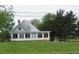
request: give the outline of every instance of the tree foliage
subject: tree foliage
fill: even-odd
[[[74,15],[72,11],[66,12],[66,15],[65,12],[66,11],[59,9],[56,14],[54,14],[48,13],[48,14],[44,16],[42,20],[43,20],[39,27],[40,30],[46,30],[51,31],[51,38],[55,38],[58,37],[56,38],[60,40],[64,40],[72,33],[74,33],[75,28],[75,24],[77,19],[76,15]]]
[[[32,21],[31,19],[31,23],[36,27],[38,27],[38,26],[40,22],[41,21],[37,19],[33,19]]]
[[[4,6],[4,7],[2,7],[2,9],[0,10],[0,29],[2,31],[4,29],[6,30],[7,29],[7,30],[11,30],[11,28],[13,27],[14,23],[13,21],[14,14],[13,14],[14,12],[12,11],[13,8],[12,8],[12,6]],[[4,8],[4,9],[3,8]],[[2,9],[3,9],[3,10]]]
[[[73,13],[72,11],[68,12],[67,11],[65,15],[63,10],[59,10],[58,12],[57,10],[57,14],[55,19],[53,23],[54,27],[53,25],[53,30],[55,33],[54,32],[55,36],[56,36],[62,40],[66,40],[64,39],[67,38],[68,35],[69,37],[70,33],[74,33],[75,27],[75,23],[77,19]]]
[[[38,28],[43,31],[45,30],[48,31],[52,31],[53,28],[52,27],[53,24],[52,23],[55,17],[55,15],[50,13],[46,14],[42,19],[42,22],[40,23]]]
[[[0,32],[1,36],[0,38],[3,39],[4,36],[6,39],[6,35],[3,34],[6,34],[6,32],[9,32],[13,26],[14,24],[13,20],[14,16],[14,14],[13,7],[11,6],[4,5],[0,5],[0,30],[1,34]],[[10,34],[9,33],[9,35],[10,35]]]

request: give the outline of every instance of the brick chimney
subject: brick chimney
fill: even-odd
[[[18,20],[18,25],[20,22],[20,20]]]

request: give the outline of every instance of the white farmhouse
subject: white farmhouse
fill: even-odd
[[[32,23],[26,20],[23,20],[21,23],[19,19],[18,21],[18,25],[17,25],[12,29],[10,33],[11,35],[11,41],[19,41],[32,40],[49,40],[50,38],[50,31],[40,31],[35,27],[31,24]]]

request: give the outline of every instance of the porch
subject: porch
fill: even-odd
[[[30,40],[49,40],[50,38],[50,31],[41,31],[39,32],[32,32],[20,33],[11,33],[11,40],[13,41],[17,41]]]

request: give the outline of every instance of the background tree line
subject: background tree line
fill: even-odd
[[[60,10],[57,10],[56,14],[49,13],[44,16],[41,20],[42,21],[38,21],[37,19],[32,20],[32,24],[36,26],[39,30],[46,31],[51,31],[51,35],[50,33],[51,39],[49,40],[53,40],[52,41],[56,39],[60,41],[66,41],[67,37],[68,39],[70,35],[71,36],[73,37],[76,33],[79,33],[75,31],[78,31],[79,31],[79,21],[78,23],[76,15],[72,12],[74,11],[65,12],[64,10],[58,9]],[[78,30],[76,30],[76,29],[77,29]]]

